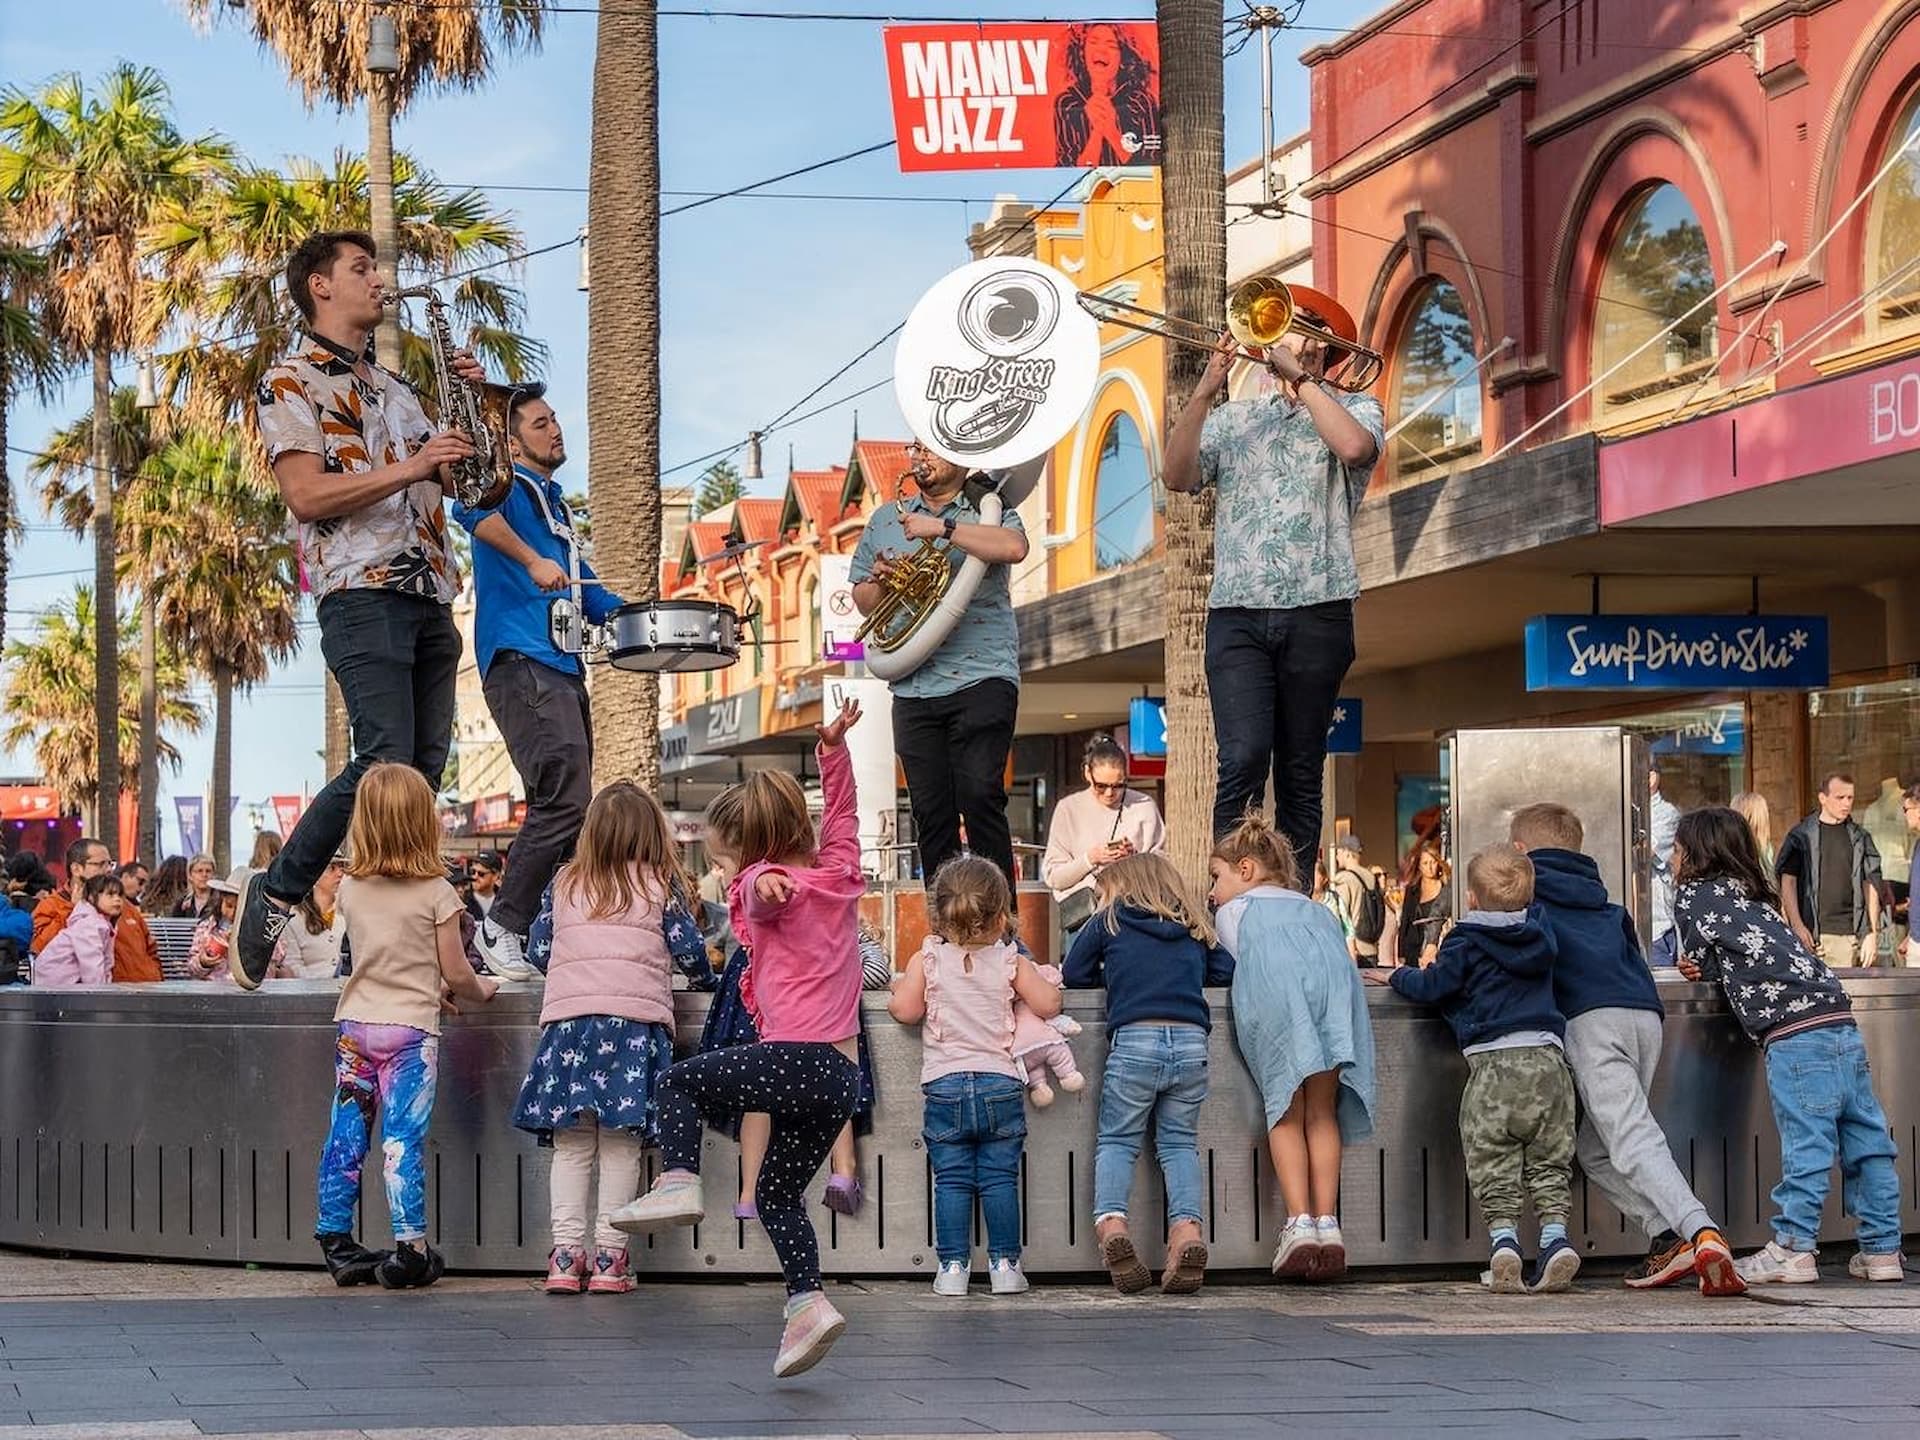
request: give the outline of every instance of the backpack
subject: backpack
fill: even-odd
[[[1355,939],[1362,943],[1377,944],[1384,932],[1386,915],[1383,887],[1371,873],[1359,874],[1359,895],[1352,924]]]

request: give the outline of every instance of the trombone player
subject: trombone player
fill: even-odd
[[[1205,661],[1219,750],[1213,825],[1218,836],[1260,801],[1272,773],[1277,827],[1290,839],[1302,877],[1311,876],[1320,833],[1326,734],[1342,682],[1355,654],[1353,608],[1360,588],[1350,526],[1384,442],[1383,406],[1370,394],[1343,389],[1329,380],[1348,364],[1366,364],[1353,318],[1333,297],[1295,285],[1293,327],[1262,352],[1275,392],[1216,405],[1236,358],[1249,358],[1232,334],[1221,335],[1202,379],[1169,431],[1165,464],[1166,486],[1184,494],[1212,484],[1218,491]]]

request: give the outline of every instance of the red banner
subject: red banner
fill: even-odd
[[[304,809],[304,801],[302,795],[275,795],[271,799],[280,834],[283,840],[290,837]]]
[[[1077,22],[891,26],[884,30],[899,160],[902,171],[1158,165],[1162,146],[1157,29],[1152,22]]]

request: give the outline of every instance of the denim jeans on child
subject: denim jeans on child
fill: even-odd
[[[977,1193],[987,1228],[989,1260],[1018,1259],[1022,1247],[1018,1173],[1027,1130],[1025,1091],[1019,1082],[1009,1076],[980,1072],[958,1072],[923,1085],[925,1101],[923,1131],[934,1176],[934,1209],[936,1248],[940,1263],[969,1261],[974,1200]]]
[[[1771,1223],[1775,1239],[1784,1249],[1814,1251],[1836,1154],[1841,1166],[1843,1211],[1857,1218],[1859,1248],[1868,1255],[1896,1252],[1901,1246],[1901,1190],[1895,1162],[1897,1152],[1873,1088],[1866,1050],[1857,1025],[1827,1025],[1773,1042],[1765,1052],[1770,1097],[1781,1144],[1782,1177],[1771,1196],[1777,1211]]]
[[[1151,1117],[1154,1125],[1156,1153],[1163,1173],[1169,1222],[1203,1219],[1205,1191],[1197,1144],[1198,1114],[1208,1092],[1208,1034],[1197,1025],[1134,1023],[1114,1032],[1104,1071],[1094,1172],[1094,1217],[1126,1216],[1135,1167]]]
[[[383,1112],[384,1179],[394,1239],[415,1242],[425,1239],[425,1161],[427,1132],[436,1092],[438,1037],[408,1026],[342,1021],[336,1045],[336,1085],[330,1128],[318,1165],[318,1234],[352,1233],[363,1164],[376,1118]]]

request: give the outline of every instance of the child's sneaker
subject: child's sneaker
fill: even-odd
[[[1503,1237],[1493,1242],[1486,1282],[1493,1294],[1524,1294],[1525,1287],[1522,1276],[1523,1257],[1516,1239]]]
[[[1306,1278],[1313,1282],[1325,1282],[1341,1279],[1347,1272],[1347,1258],[1343,1236],[1336,1217],[1326,1216],[1317,1218],[1315,1225],[1319,1250],[1318,1255],[1310,1262]]]
[[[394,1250],[383,1256],[377,1271],[377,1277],[381,1287],[389,1289],[424,1288],[433,1284],[445,1273],[444,1258],[429,1245],[422,1242],[418,1247],[411,1243],[398,1243]]]
[[[786,1321],[774,1368],[775,1378],[786,1378],[803,1372],[822,1360],[845,1327],[845,1319],[820,1290],[788,1300]]]
[[[1850,1277],[1876,1282],[1898,1282],[1904,1279],[1904,1255],[1897,1250],[1881,1254],[1869,1254],[1865,1252],[1857,1252],[1849,1259],[1848,1272]]]
[[[1029,1289],[1029,1282],[1017,1259],[1003,1258],[992,1261],[990,1271],[992,1294],[1007,1295],[1023,1293]]]
[[[1537,1258],[1533,1275],[1526,1288],[1532,1293],[1557,1293],[1569,1290],[1580,1267],[1580,1256],[1569,1241],[1557,1238],[1544,1248]]]
[[[759,1217],[756,1203],[752,1201],[742,1201],[735,1204],[732,1210],[732,1217],[738,1221],[757,1221]]]
[[[1279,1278],[1307,1278],[1318,1261],[1321,1244],[1317,1227],[1312,1217],[1302,1216],[1288,1222],[1284,1228],[1270,1268],[1273,1275]]]
[[[1694,1272],[1696,1267],[1695,1249],[1690,1241],[1676,1236],[1666,1244],[1656,1239],[1646,1257],[1626,1273],[1623,1283],[1629,1288],[1640,1289],[1665,1287]]]
[[[863,1187],[857,1177],[835,1175],[829,1179],[822,1200],[825,1207],[840,1214],[851,1216],[857,1213],[863,1202]]]
[[[648,1193],[610,1213],[607,1218],[612,1227],[628,1233],[644,1233],[669,1227],[698,1224],[704,1217],[700,1175],[687,1171],[674,1171],[663,1175]]]
[[[592,1273],[588,1286],[589,1293],[598,1294],[627,1293],[635,1289],[636,1283],[629,1271],[629,1253],[623,1249],[598,1249],[595,1255]]]
[[[970,1283],[970,1264],[962,1261],[946,1261],[941,1263],[932,1285],[937,1296],[960,1297],[967,1295]]]
[[[1737,1269],[1729,1246],[1718,1230],[1710,1227],[1699,1232],[1693,1240],[1694,1267],[1702,1296],[1729,1297],[1744,1294],[1748,1288]]]
[[[585,1250],[572,1247],[555,1247],[550,1254],[549,1268],[544,1287],[547,1294],[580,1294],[587,1284],[588,1267]]]
[[[1760,1284],[1793,1284],[1816,1283],[1819,1279],[1816,1252],[1789,1250],[1770,1240],[1763,1248],[1735,1262],[1735,1268],[1740,1278],[1749,1286]]]

